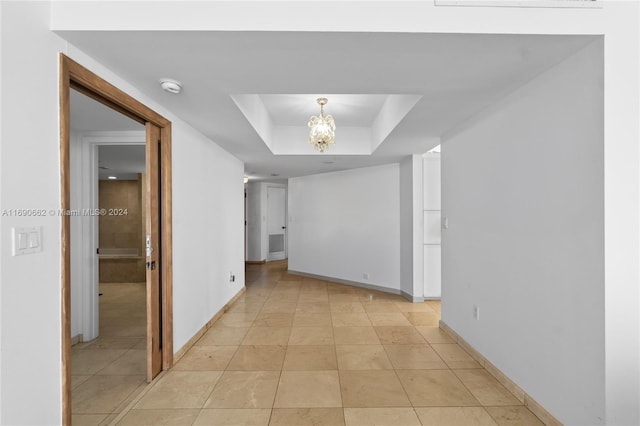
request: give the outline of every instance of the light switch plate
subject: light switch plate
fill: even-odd
[[[42,246],[41,227],[24,227],[18,228],[14,227],[12,230],[12,255],[16,256],[36,253],[42,251]]]
[[[28,235],[28,248],[39,248],[40,246],[40,232],[30,231]]]

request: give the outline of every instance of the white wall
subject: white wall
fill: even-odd
[[[412,155],[403,159],[399,164],[400,182],[399,194],[400,198],[400,258],[400,268],[401,290],[405,297],[415,302],[424,301],[423,268],[423,219],[422,214],[423,204],[422,155]]]
[[[608,425],[640,424],[640,270],[639,265],[640,251],[640,157],[638,140],[640,140],[640,97],[634,96],[640,89],[640,2],[616,2],[607,6],[606,25],[604,32],[605,79],[604,114],[605,118],[604,135],[604,160],[605,202],[604,208],[605,236],[605,333],[606,421]]]
[[[176,351],[244,285],[243,226],[243,164],[160,106],[153,103],[133,87],[49,31],[49,2],[1,2],[1,119],[2,157],[0,161],[0,202],[3,209],[28,208],[58,209],[60,205],[60,186],[58,124],[58,53],[62,51],[170,119],[173,125],[174,345]],[[60,240],[61,222],[59,217],[1,217],[0,278],[2,293],[0,313],[2,355],[0,368],[1,424],[61,424],[61,323]],[[42,226],[43,252],[12,258],[9,235],[13,226]],[[236,273],[236,283],[228,283],[228,272]]]
[[[174,299],[174,350],[178,350],[220,309],[244,286],[244,267],[243,184],[244,168],[243,163],[182,122],[173,122],[173,225]],[[229,272],[237,277],[234,283],[229,283]]]
[[[399,164],[386,165],[289,179],[289,269],[295,271],[388,288],[400,292],[400,251]],[[369,280],[362,278],[365,273],[369,274]]]
[[[604,232],[603,87],[602,42],[596,42],[515,92],[442,145],[442,213],[449,218],[449,230],[443,230],[443,320],[559,419],[566,424],[605,424],[604,280]],[[480,320],[473,318],[473,305],[480,307]]]
[[[0,289],[2,293],[0,312],[2,329],[1,390],[2,424],[60,424],[61,381],[60,238],[60,218],[55,216],[37,217],[19,217],[3,216],[1,220],[2,236]],[[1,42],[2,68],[1,125],[2,155],[0,166],[0,194],[3,209],[31,208],[36,209],[55,209],[60,208],[58,120],[58,51],[65,49],[65,43],[48,31],[49,19],[49,7],[47,3],[25,2],[1,2]],[[10,236],[12,226],[42,226],[42,253],[12,257]],[[32,172],[28,173],[25,168],[28,163]]]

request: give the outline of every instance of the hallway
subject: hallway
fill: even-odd
[[[184,425],[372,425],[538,425],[543,424],[456,344],[438,329],[440,302],[410,303],[398,296],[287,274],[285,261],[247,267],[247,290],[169,372],[148,388],[132,409],[116,419],[119,425],[167,424]]]

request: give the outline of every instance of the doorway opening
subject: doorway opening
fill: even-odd
[[[287,189],[282,186],[277,186],[267,185],[267,219],[268,251],[267,260],[271,261],[287,259]]]
[[[64,424],[71,424],[72,401],[71,388],[72,300],[71,287],[74,271],[71,264],[71,217],[82,216],[101,216],[103,209],[87,207],[73,208],[71,201],[72,186],[71,171],[71,132],[70,97],[73,89],[130,118],[144,126],[142,134],[145,153],[145,173],[144,184],[140,183],[145,201],[144,227],[145,236],[143,257],[145,270],[144,298],[146,311],[144,325],[146,336],[144,340],[146,381],[151,381],[161,370],[171,368],[173,360],[172,289],[171,178],[171,123],[166,119],[61,53],[60,58],[60,126],[61,190],[61,210],[69,213],[62,216],[61,254],[62,310],[62,411]],[[95,244],[91,249],[97,259],[99,246]],[[121,212],[113,209],[113,214]],[[104,210],[107,217],[110,211]],[[97,275],[97,267],[93,270]]]
[[[70,95],[70,204],[74,214],[70,215],[71,245],[71,337],[72,422],[76,423],[105,421],[119,413],[121,409],[143,389],[146,381],[146,286],[144,250],[145,184],[145,129],[141,124],[72,89]]]
[[[269,262],[288,259],[288,221],[287,206],[288,188],[286,184],[274,182],[250,182],[245,185],[245,262],[249,264]]]

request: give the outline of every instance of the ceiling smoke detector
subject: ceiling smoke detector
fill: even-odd
[[[182,83],[176,80],[170,79],[166,79],[166,78],[160,80],[160,84],[163,90],[170,93],[177,94],[181,93],[182,89]]]

